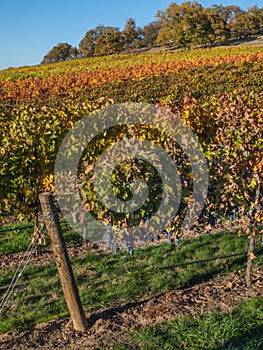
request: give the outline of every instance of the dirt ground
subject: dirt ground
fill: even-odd
[[[209,45],[209,47],[218,47],[227,46],[231,47],[238,46],[263,46],[263,35],[258,35],[252,37],[237,39],[229,40],[222,43],[217,43]],[[142,53],[153,52],[166,51],[170,51],[177,50],[177,47],[170,46],[166,45],[167,46],[160,46],[156,47],[148,48],[135,49],[127,51],[126,53]]]
[[[19,330],[0,335],[0,349],[28,350],[35,349],[97,349],[101,348],[110,349],[114,343],[123,343],[127,349],[136,349],[129,345],[132,336],[136,343],[135,335],[131,335],[130,331],[142,329],[146,326],[173,320],[184,315],[198,315],[215,311],[224,313],[232,310],[241,302],[254,297],[259,297],[263,295],[263,268],[254,269],[252,285],[249,289],[245,284],[245,271],[241,271],[203,283],[195,285],[189,288],[178,289],[155,296],[150,295],[142,300],[134,300],[121,304],[112,305],[109,309],[102,305],[101,309],[95,312],[86,314],[89,326],[87,332],[83,334],[75,331],[69,318],[52,320],[52,321],[40,324],[23,331]],[[88,250],[98,254],[105,250],[102,246],[91,244],[89,248],[84,248],[79,245],[72,245],[67,248],[71,258],[84,255]],[[40,255],[33,257],[31,263],[42,266],[50,263],[53,259],[52,249],[44,249]],[[15,262],[20,261],[24,253],[1,255],[0,269],[10,268]],[[223,229],[231,230],[235,229],[241,224],[237,221],[232,223],[228,222],[217,224],[211,234],[215,234]]]
[[[109,308],[103,308],[93,313],[86,313],[89,327],[86,333],[75,332],[70,319],[58,319],[43,323],[29,329],[21,331],[14,331],[0,335],[0,349],[31,349],[92,349],[97,349],[101,347],[109,350],[114,343],[121,343],[125,345],[127,349],[136,348],[129,346],[132,337],[136,340],[135,336],[130,334],[130,331],[142,329],[146,326],[173,320],[184,315],[199,315],[206,312],[217,311],[224,313],[232,310],[241,302],[254,297],[262,296],[263,288],[263,273],[262,269],[256,269],[253,275],[253,285],[248,289],[245,284],[244,271],[239,271],[223,278],[219,276],[216,280],[196,285],[190,288],[178,289],[164,293],[160,295],[119,305],[114,305]]]

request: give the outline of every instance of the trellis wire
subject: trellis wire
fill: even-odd
[[[0,305],[0,313],[1,311],[9,299],[14,289],[18,282],[18,281],[22,275],[23,272],[30,261],[33,255],[37,248],[38,244],[38,242],[25,252],[24,256],[17,269],[12,279],[6,292],[1,300]],[[30,252],[30,254],[25,263],[24,262],[24,261],[26,257],[29,252]],[[19,271],[22,265],[22,269],[19,273]]]
[[[13,231],[19,230],[22,231],[26,230],[30,228],[34,228],[36,226],[34,225],[27,225],[29,226],[25,226],[14,228],[9,228],[2,230],[0,230],[0,233],[3,233]],[[61,225],[67,225],[70,223],[68,222],[61,222]]]
[[[15,273],[9,285],[7,290],[4,295],[1,299],[0,304],[0,313],[4,307],[9,299],[22,274],[29,263],[39,244],[38,239],[37,239],[39,236],[44,225],[44,223],[42,223],[39,229],[39,234],[37,238],[36,236],[36,241],[31,240],[26,250],[20,263],[17,268]],[[44,232],[44,235],[47,231],[48,227],[50,223],[49,223],[46,228]],[[29,257],[28,255],[29,252]]]
[[[0,233],[3,233],[17,230],[21,230],[21,231],[25,230],[29,228],[34,228],[34,225],[28,225],[30,226],[26,226],[14,228],[10,228],[2,230],[0,230]]]
[[[162,270],[170,268],[181,267],[193,264],[199,264],[203,263],[217,260],[221,259],[225,259],[233,257],[242,256],[246,256],[247,254],[247,252],[240,252],[242,253],[237,253],[228,255],[220,256],[211,258],[203,259],[196,260],[183,263],[180,264],[170,265],[164,267],[160,267],[159,270]],[[256,254],[260,253],[263,251],[262,249],[258,249],[255,253]]]

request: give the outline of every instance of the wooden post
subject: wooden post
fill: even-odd
[[[83,224],[83,235],[82,246],[85,248],[89,247],[88,246],[88,242],[89,242],[87,238],[88,234],[87,225],[88,224],[87,221],[84,221]]]
[[[252,227],[252,233],[250,239],[249,248],[247,256],[247,260],[246,279],[246,284],[248,288],[251,284],[251,280],[253,260],[255,257],[254,253],[254,249],[256,241],[257,227],[257,222],[255,218],[255,213],[253,213],[259,204],[260,195],[261,181],[260,177],[258,173],[254,173],[254,179],[257,184],[255,196],[255,200],[254,204],[251,208],[249,213],[250,219],[250,223]],[[263,158],[262,156],[261,162],[263,165]]]
[[[254,254],[254,250],[256,238],[256,227],[253,226],[252,230],[252,234],[250,239],[249,248],[247,256],[247,260],[246,279],[246,283],[247,287],[250,287],[252,278],[251,277],[252,273],[253,259],[255,258]]]
[[[48,232],[49,233],[58,271],[64,294],[73,324],[75,330],[80,331],[85,331],[88,326],[87,320],[84,313],[80,299],[72,268],[67,251],[59,220],[57,212],[54,203],[52,194],[48,192],[39,195],[40,202]]]

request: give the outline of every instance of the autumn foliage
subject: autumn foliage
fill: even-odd
[[[1,192],[0,197],[0,215],[16,214],[21,218],[34,212],[38,206],[38,194],[42,191],[53,190],[53,170],[57,150],[66,133],[70,130],[76,121],[93,111],[113,103],[126,102],[146,102],[164,106],[172,111],[196,133],[203,148],[209,168],[209,190],[205,210],[219,217],[229,217],[234,211],[238,216],[250,212],[257,223],[262,221],[262,154],[263,106],[262,73],[263,50],[249,48],[198,50],[189,53],[181,52],[109,57],[105,59],[91,59],[54,64],[49,72],[45,66],[35,67],[2,73],[0,87],[1,162],[0,177]]]

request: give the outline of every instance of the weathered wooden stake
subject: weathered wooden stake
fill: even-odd
[[[89,242],[87,238],[88,237],[87,222],[88,221],[84,221],[83,231],[83,235],[82,246],[85,248],[89,247],[88,246],[88,242]]]
[[[251,284],[252,277],[251,279],[252,272],[253,260],[255,258],[254,251],[256,241],[257,227],[257,222],[254,215],[256,214],[252,212],[256,209],[259,204],[260,194],[260,190],[262,183],[262,182],[258,173],[254,173],[254,179],[257,185],[256,189],[254,205],[251,208],[249,213],[250,217],[250,223],[252,227],[252,233],[250,239],[249,248],[247,256],[247,260],[246,279],[246,284],[248,288]],[[261,162],[263,165],[263,158],[262,156]]]
[[[253,259],[255,258],[254,254],[254,250],[256,239],[256,227],[253,227],[252,229],[252,233],[249,244],[249,248],[247,256],[247,260],[246,279],[246,283],[247,287],[250,287],[252,278],[251,277],[252,273]]]
[[[54,203],[52,194],[48,192],[39,195],[40,202],[48,232],[49,233],[58,271],[64,294],[73,324],[75,330],[80,331],[85,331],[88,327],[88,323],[83,310],[73,272],[67,251],[59,220],[57,212]]]

